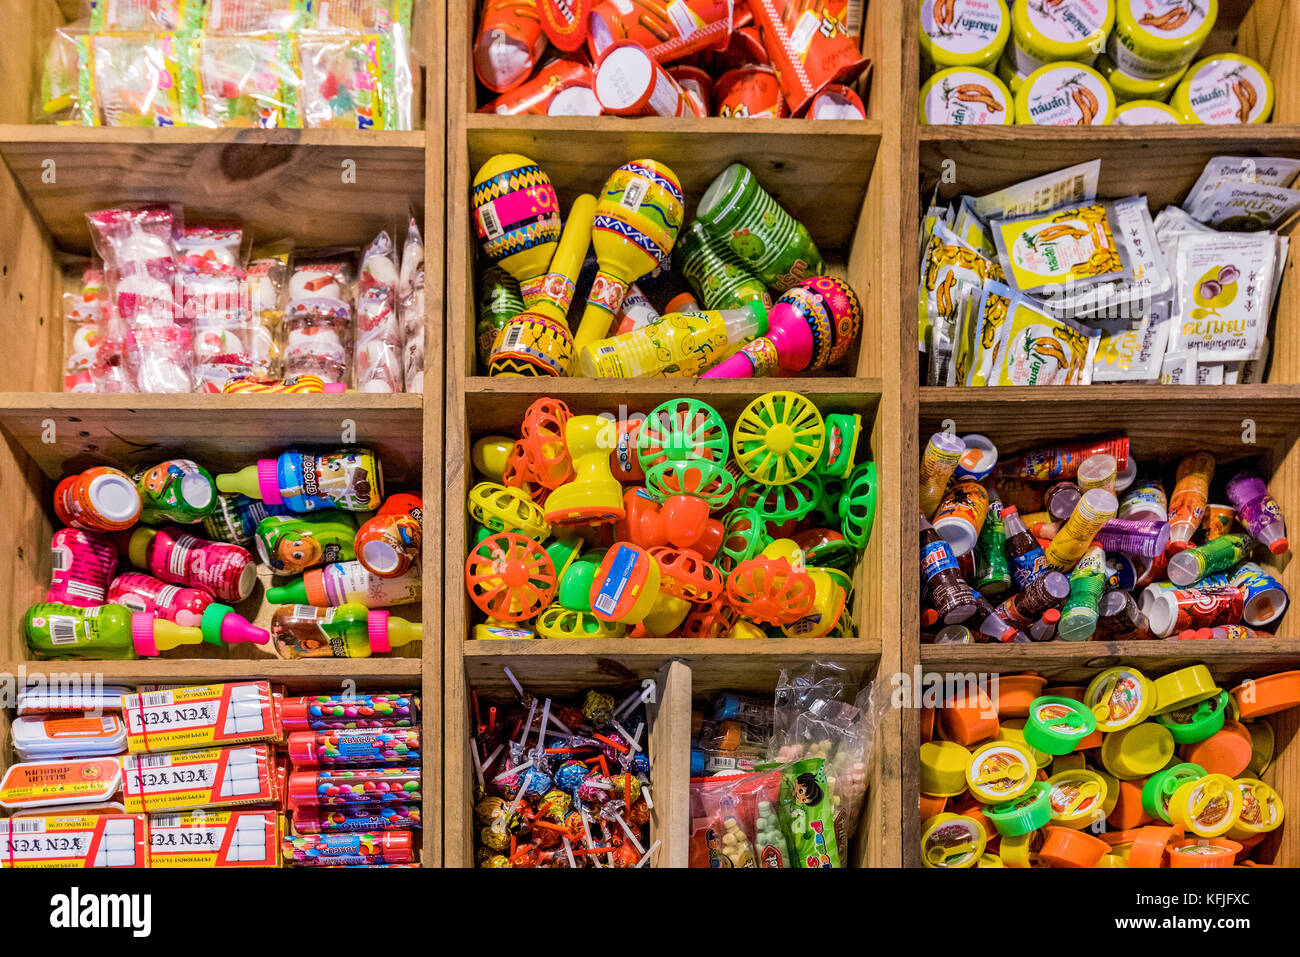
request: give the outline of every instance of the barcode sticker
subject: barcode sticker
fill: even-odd
[[[645,179],[636,178],[628,181],[620,201],[620,206],[632,212],[638,210],[648,190],[648,183]]]
[[[52,551],[53,561],[53,569],[56,571],[64,571],[70,566],[70,550],[63,548],[57,548]]]
[[[865,4],[864,0],[849,0],[845,16],[845,25],[849,34],[855,36],[861,35],[863,16]]]
[[[522,340],[524,329],[523,323],[515,323],[509,327],[503,341],[502,346],[502,351],[513,351],[518,348]]]
[[[486,238],[493,240],[500,238],[504,232],[495,214],[494,208],[490,205],[485,205],[477,210],[480,229]]]
[[[72,644],[77,641],[77,618],[70,616],[50,615],[48,620],[51,639],[51,643],[55,645],[63,645]]]
[[[11,833],[40,833],[45,831],[45,820],[38,818],[29,820],[25,819],[15,819],[10,822],[10,829]]]
[[[617,347],[613,345],[604,345],[597,348],[596,353],[599,356],[609,355],[618,352]]]
[[[66,591],[70,595],[97,602],[102,604],[106,598],[106,593],[103,587],[91,583],[76,581],[69,581],[66,586]]]
[[[613,613],[615,606],[615,601],[612,596],[602,594],[598,596],[593,605],[596,610],[608,615]]]
[[[141,706],[146,707],[157,707],[167,705],[173,703],[173,695],[169,692],[159,692],[149,693],[141,695]]]
[[[134,761],[135,767],[140,768],[159,768],[171,766],[172,760],[170,755],[143,755],[135,757]]]

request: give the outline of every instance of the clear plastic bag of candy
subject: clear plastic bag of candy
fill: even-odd
[[[302,34],[299,39],[300,66],[303,85],[303,126],[310,128],[377,129],[412,130],[413,79],[408,46],[401,31],[388,33],[346,34]]]
[[[752,773],[691,779],[690,788],[691,831],[688,864],[692,868],[728,869],[733,868],[788,868],[794,866],[790,856],[789,841],[780,824],[778,810],[781,782],[781,770],[775,768]]]
[[[401,30],[410,35],[413,0],[331,0],[327,3],[315,3],[307,16],[303,29],[327,32],[367,32]]]
[[[141,327],[127,330],[124,353],[128,374],[139,392],[163,394],[185,393],[193,391],[192,357],[192,342],[189,330],[180,324],[166,326]]]
[[[348,382],[353,331],[352,257],[334,253],[301,258],[295,264],[289,283],[289,299],[284,318],[285,342],[283,352],[285,378],[305,374],[315,374],[328,383]]]
[[[244,231],[238,226],[184,226],[175,237],[178,254],[182,323],[191,331],[194,353],[194,369],[196,392],[221,392],[224,383],[235,377],[252,374],[250,341],[252,330],[251,314],[245,293],[246,274],[243,264]]]
[[[184,18],[203,6],[201,0],[83,0],[82,7],[84,18],[93,32],[148,31],[176,31],[185,25]]]
[[[300,0],[240,0],[236,2],[217,2],[201,3],[191,0],[188,7],[199,7],[202,16],[186,18],[191,22],[198,20],[202,32],[210,34],[252,34],[296,31],[304,28],[308,20],[307,5]]]
[[[424,246],[417,219],[413,214],[408,221],[408,229],[402,256],[399,284],[399,306],[403,338],[404,383],[406,392],[423,392],[425,337],[426,331]]]
[[[101,210],[86,214],[95,250],[112,274],[110,293],[118,313],[129,328],[170,325],[179,321],[173,285],[177,266],[173,231],[180,223],[180,209],[167,206],[154,205]]]
[[[107,294],[103,269],[97,262],[68,267],[65,271],[62,300],[65,331],[63,388],[65,392],[78,393],[96,392],[96,388],[92,372],[96,359],[103,320],[103,309]]]
[[[403,383],[403,341],[398,309],[399,271],[396,252],[390,233],[382,231],[367,247],[363,254],[358,281],[355,347],[355,386],[361,392],[401,392]]]
[[[175,56],[175,35],[166,33],[121,33],[117,34],[87,34],[78,38],[79,66],[79,89],[91,91],[90,108],[82,109],[82,120],[89,125],[122,126],[173,126],[180,122],[178,68]]]
[[[280,240],[255,249],[248,266],[246,290],[250,316],[249,357],[254,376],[265,378],[278,377],[281,361],[281,336],[292,249],[292,240]]]
[[[100,330],[93,362],[90,371],[94,392],[108,394],[137,392],[126,363],[125,354],[127,332],[126,325],[116,310],[113,299],[110,295],[102,302],[101,311]],[[106,271],[105,282],[109,289],[112,285],[113,279],[110,271]]]
[[[33,122],[75,123],[89,126],[91,121],[82,108],[90,106],[82,100],[78,81],[80,74],[80,39],[84,34],[84,23],[55,29],[45,53],[42,75],[32,112]]]
[[[195,35],[176,41],[181,89],[182,112],[185,124],[208,127],[298,128],[302,127],[301,104],[301,80],[298,69],[296,37],[287,33],[249,36]]]

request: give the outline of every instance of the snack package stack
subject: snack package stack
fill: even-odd
[[[1287,158],[1224,157],[1212,158],[1181,207],[1164,207],[1153,219],[1146,196],[1098,199],[1099,160],[1084,163],[979,197],[958,196],[948,206],[932,201],[922,222],[919,344],[926,385],[1080,385],[1114,381],[1212,385],[1262,382],[1269,346],[1269,326],[1289,251],[1289,237],[1273,231],[1300,209],[1300,190],[1289,185],[1300,173],[1300,161]]]
[[[399,283],[399,308],[403,338],[403,356],[405,391],[417,393],[423,392],[426,317],[425,310],[425,287],[424,244],[416,218],[412,216],[409,221],[406,240],[402,255]]]
[[[105,283],[103,269],[97,266],[90,266],[80,270],[76,280],[69,277],[65,285],[74,283],[73,288],[65,289],[63,296],[63,310],[65,326],[64,392],[97,392],[93,373],[104,321],[103,310],[105,295]]]
[[[396,251],[389,233],[384,230],[368,245],[362,258],[357,299],[357,322],[355,352],[355,375],[357,390],[364,392],[403,392],[403,332],[399,318],[398,291],[400,277]]]
[[[256,251],[247,268],[248,286],[249,329],[246,341],[250,366],[254,376],[262,379],[273,378],[278,375],[281,367],[281,331],[288,280],[291,246],[287,243],[279,243]]]
[[[178,231],[175,238],[179,261],[179,280],[184,320],[191,326],[194,346],[196,392],[220,392],[226,380],[252,372],[249,345],[250,315],[244,291],[248,277],[243,264],[243,231],[238,227],[185,226]]]
[[[298,128],[413,129],[418,74],[410,48],[413,0],[362,0],[358,2],[309,4],[293,0],[264,0],[254,3],[153,2],[145,0],[109,3],[87,0],[82,18],[55,31],[46,54],[34,119],[76,125]]]
[[[326,383],[346,383],[349,377],[353,327],[352,255],[304,257],[296,261],[288,286],[288,301],[284,321],[284,373],[286,378],[304,375],[317,375]]]
[[[173,236],[177,229],[179,212],[165,206],[105,209],[86,215],[94,244],[109,273],[110,299],[125,331],[125,374],[135,391],[150,393],[176,393],[192,391],[192,330],[175,298],[178,259]]]

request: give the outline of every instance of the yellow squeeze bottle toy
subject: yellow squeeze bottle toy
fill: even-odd
[[[578,357],[582,376],[605,378],[661,377],[681,377],[696,376],[724,360],[751,340],[766,334],[768,326],[768,312],[760,301],[752,301],[737,309],[667,313],[660,321],[617,336],[598,340],[582,347]]]

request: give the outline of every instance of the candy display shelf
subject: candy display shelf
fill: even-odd
[[[0,482],[0,543],[8,568],[0,583],[0,673],[35,678],[92,674],[107,683],[201,683],[263,677],[298,692],[329,689],[420,690],[423,705],[424,788],[422,864],[441,864],[442,666],[441,619],[442,448],[444,112],[443,1],[423,0],[412,47],[424,77],[421,129],[411,131],[95,128],[26,125],[31,96],[53,29],[79,15],[80,0],[0,0],[0,80],[11,93],[0,108],[0,302],[5,341],[0,360]],[[57,526],[51,496],[60,476],[92,464],[148,466],[174,453],[186,453],[214,470],[238,467],[296,446],[330,448],[351,442],[372,447],[383,462],[388,489],[424,491],[423,602],[398,608],[397,615],[429,624],[423,644],[396,649],[392,656],[350,660],[281,660],[268,648],[244,645],[136,661],[33,661],[26,652],[20,622],[26,607],[43,599],[51,574],[50,537]],[[71,254],[87,254],[91,247],[84,214],[92,210],[132,202],[180,203],[189,222],[240,221],[261,242],[290,237],[298,245],[363,246],[382,228],[402,232],[410,210],[424,219],[429,394],[253,395],[68,395],[61,393],[63,352],[60,264]],[[261,584],[237,611],[262,626],[274,609],[262,596],[270,580],[263,568]]]
[[[446,864],[472,866],[470,796],[474,770],[465,744],[468,690],[511,691],[501,669],[508,665],[527,691],[557,693],[629,682],[656,673],[666,682],[651,743],[670,742],[670,759],[654,768],[673,782],[671,803],[662,786],[655,787],[657,837],[665,841],[657,866],[685,866],[688,833],[689,715],[692,694],[727,688],[771,694],[782,668],[798,669],[817,659],[838,660],[864,681],[897,671],[898,587],[897,488],[901,423],[897,371],[900,365],[891,294],[899,274],[897,167],[900,145],[897,127],[902,0],[868,3],[862,50],[873,62],[867,121],[811,121],[795,119],[548,117],[482,114],[469,56],[473,38],[473,3],[448,5],[448,253],[445,646]],[[709,403],[729,423],[757,395],[774,390],[799,391],[826,412],[852,412],[863,416],[862,440],[879,471],[879,503],[873,535],[855,575],[854,636],[844,639],[761,639],[752,641],[656,639],[474,641],[469,634],[481,617],[466,596],[463,568],[467,545],[463,502],[473,483],[469,450],[480,436],[517,429],[525,409],[541,395],[561,399],[576,413],[648,411],[667,398],[686,397]],[[807,228],[827,261],[827,272],[848,280],[862,301],[864,330],[839,366],[804,379],[634,379],[598,383],[580,379],[501,379],[482,376],[474,353],[475,285],[469,191],[473,174],[489,157],[506,151],[535,159],[556,187],[562,211],[579,192],[598,192],[612,169],[629,160],[650,157],[671,167],[682,183],[688,220],[705,187],[731,162],[745,163],[768,192]],[[896,866],[900,860],[896,722],[883,731],[876,778],[853,863]]]

